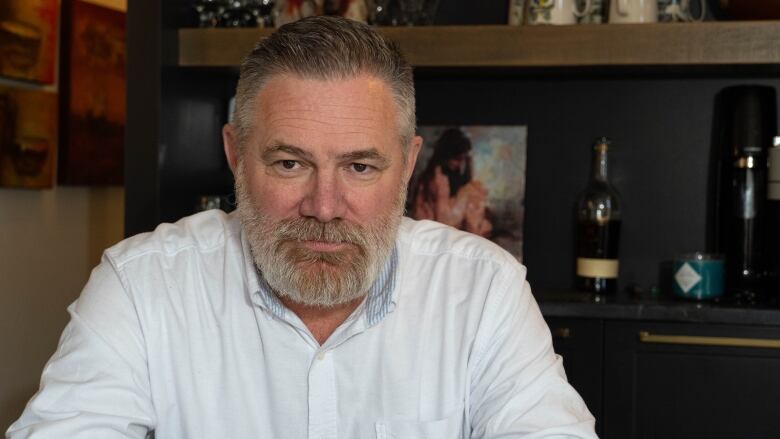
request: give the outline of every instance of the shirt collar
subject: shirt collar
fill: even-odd
[[[398,255],[397,248],[394,247],[382,270],[380,272],[369,291],[367,295],[365,310],[368,326],[373,326],[381,321],[388,313],[393,311],[395,305],[394,294],[396,279],[396,274],[398,263]]]
[[[394,292],[396,283],[398,260],[398,251],[395,245],[384,266],[368,291],[363,308],[368,326],[373,326],[380,322],[388,313],[392,312],[395,306]],[[245,264],[247,275],[247,282],[253,303],[267,310],[275,316],[281,319],[286,319],[289,310],[284,306],[269,286],[254,262],[249,244],[243,232],[241,238],[245,259]]]

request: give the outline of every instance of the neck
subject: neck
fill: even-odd
[[[331,307],[327,307],[307,305],[292,301],[288,298],[278,295],[279,300],[302,320],[319,344],[322,345],[333,333],[354,311],[366,297],[360,297],[349,302]]]

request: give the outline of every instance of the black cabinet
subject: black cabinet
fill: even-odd
[[[537,295],[542,312],[550,328],[556,352],[561,355],[569,381],[581,395],[595,417],[598,435],[605,439],[744,438],[780,437],[775,424],[780,405],[780,309],[735,307],[725,304],[683,302],[667,300],[589,302],[579,294],[540,290]]]
[[[743,326],[607,321],[605,325],[605,337],[603,438],[631,438],[760,438],[779,437],[775,422],[780,409],[780,328]]]
[[[555,352],[562,356],[568,380],[580,394],[597,421],[597,431],[601,436],[602,428],[602,401],[603,385],[602,381],[603,359],[603,325],[602,320],[570,318],[546,318],[547,322],[551,330]]]

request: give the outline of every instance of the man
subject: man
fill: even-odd
[[[108,250],[78,300],[70,308],[72,317],[57,351],[44,370],[41,389],[9,431],[8,438],[141,438],[155,430],[157,438],[399,438],[594,437],[592,416],[565,378],[561,361],[552,351],[550,335],[525,280],[525,270],[508,254],[484,239],[432,222],[402,220],[405,192],[422,139],[415,136],[414,94],[411,70],[394,48],[370,28],[344,19],[316,17],[286,25],[255,48],[242,65],[236,100],[235,122],[224,128],[225,151],[236,178],[238,213],[205,212],[129,239]]]

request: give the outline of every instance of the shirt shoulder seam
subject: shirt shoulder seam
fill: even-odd
[[[195,248],[199,249],[202,253],[208,253],[223,247],[227,239],[234,237],[237,233],[234,232],[230,233],[226,233],[223,239],[216,243],[210,246],[201,248],[196,244],[192,243],[188,243],[170,250],[155,248],[147,250],[124,257],[118,257],[107,252],[105,253],[112,261],[112,263],[117,271],[121,271],[123,266],[141,257],[152,254],[160,254],[167,257],[171,257],[176,255],[181,252]]]

